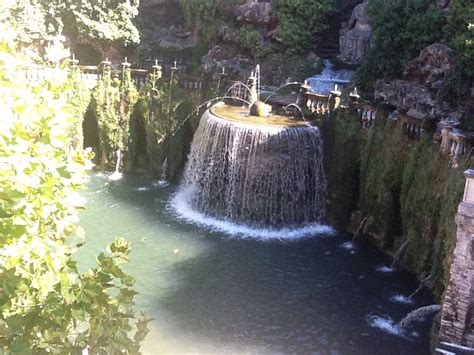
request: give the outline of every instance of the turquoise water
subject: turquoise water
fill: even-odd
[[[390,319],[397,321],[413,309],[431,303],[429,295],[418,295],[413,302],[396,303],[417,288],[416,279],[402,272],[380,272],[391,261],[367,245],[348,246],[344,235],[317,235],[289,241],[275,239],[265,241],[214,231],[188,223],[177,218],[168,204],[177,188],[163,185],[147,176],[124,176],[120,181],[110,181],[104,175],[93,175],[84,194],[88,207],[81,215],[81,224],[86,231],[87,243],[76,255],[84,268],[93,264],[94,257],[109,241],[121,236],[132,242],[133,249],[130,262],[125,269],[136,277],[137,307],[155,319],[143,349],[145,353],[261,353],[382,354],[429,354],[428,336],[429,320],[417,324],[402,336],[390,334]],[[379,327],[386,327],[385,331],[372,325],[375,318]]]

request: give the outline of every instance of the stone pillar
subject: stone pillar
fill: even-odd
[[[457,240],[450,272],[450,280],[445,295],[442,307],[442,311],[440,333],[441,340],[448,342],[470,347],[474,347],[474,319],[473,315],[474,309],[474,223],[474,170],[470,169],[465,172],[466,182],[463,200],[459,205],[455,221],[457,225]]]

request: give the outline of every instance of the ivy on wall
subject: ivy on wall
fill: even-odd
[[[366,224],[367,232],[373,236],[376,243],[385,251],[392,254],[396,252],[401,245],[408,241],[407,247],[401,262],[405,268],[421,277],[431,274],[431,286],[437,297],[441,297],[449,278],[449,270],[456,239],[456,227],[454,219],[464,188],[463,171],[470,167],[470,157],[458,168],[452,168],[449,163],[438,151],[438,146],[432,142],[432,137],[427,133],[417,142],[412,141],[402,135],[401,130],[395,123],[381,119],[370,129],[362,129],[355,114],[339,112],[332,117],[328,127],[324,127],[323,133],[328,140],[326,168],[328,175],[329,216],[339,225],[347,226],[352,211],[359,209],[362,216],[372,216]]]
[[[127,151],[130,137],[129,126],[131,114],[134,106],[138,98],[138,93],[131,78],[131,73],[129,68],[124,68],[122,75],[122,80],[112,77],[110,66],[105,66],[101,76],[92,94],[94,101],[94,108],[98,123],[102,165],[106,165],[114,155],[116,150]]]

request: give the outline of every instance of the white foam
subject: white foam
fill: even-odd
[[[356,248],[355,244],[351,242],[347,241],[349,242],[345,242],[340,245],[341,248],[348,251],[354,251]]]
[[[405,304],[412,304],[414,303],[413,299],[407,296],[400,294],[399,294],[392,296],[390,299],[391,302]]]
[[[112,181],[116,181],[122,179],[123,175],[122,173],[115,171],[117,172],[115,172],[108,176],[108,179]]]
[[[369,316],[367,320],[370,326],[376,328],[377,328],[387,333],[394,335],[402,336],[403,334],[403,329],[400,328],[396,322],[389,318],[386,318],[378,316]]]
[[[293,240],[316,235],[327,235],[334,234],[334,229],[329,226],[316,223],[309,223],[297,228],[283,228],[279,229],[263,228],[259,228],[216,218],[207,216],[193,209],[188,202],[187,197],[186,189],[180,189],[172,198],[169,205],[171,209],[179,218],[191,223],[210,228],[212,230],[223,232],[232,236],[237,236],[241,238],[251,238],[263,240]]]
[[[164,187],[169,186],[169,182],[168,182],[165,180],[157,180],[152,182],[152,186],[156,188],[160,187]]]
[[[378,266],[376,270],[383,273],[391,273],[395,271],[396,269],[394,267],[388,266]]]
[[[150,189],[148,187],[142,186],[143,187],[139,187],[135,190],[140,191],[147,191]]]

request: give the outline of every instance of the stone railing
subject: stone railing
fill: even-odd
[[[440,138],[440,152],[444,155],[450,158],[453,167],[457,167],[459,165],[461,157],[469,153],[473,145],[473,141],[474,137],[473,133],[463,132],[456,128],[450,127],[442,127],[438,136],[438,141]]]
[[[363,128],[365,129],[371,127],[374,123],[377,118],[378,114],[378,109],[370,105],[358,103],[359,102],[351,102],[349,106],[349,108],[356,111],[360,122]]]
[[[325,115],[329,114],[331,110],[330,97],[331,96],[321,95],[309,91],[304,93],[305,98],[302,106],[306,106],[309,112],[314,114],[321,115]]]
[[[178,79],[182,86],[185,91],[194,92],[196,92],[202,89],[202,79],[200,78],[191,77],[187,76],[179,76],[179,79]]]
[[[424,120],[405,114],[398,114],[398,121],[403,134],[409,139],[418,140],[422,135],[424,131]]]
[[[53,77],[57,76],[58,72],[64,73],[68,68],[63,68],[35,65],[15,68],[16,74],[21,76],[30,81],[43,81]],[[73,61],[71,67],[79,69],[79,73],[88,84],[89,88],[93,88],[101,76],[105,64],[110,66],[110,62],[103,62],[100,66],[86,65],[77,65],[77,61]],[[159,74],[156,76],[166,83],[167,78],[162,78],[161,66],[157,65],[148,69],[130,68],[131,77],[137,89],[142,90],[148,82],[149,78],[152,73]],[[197,92],[202,89],[202,78],[198,78],[177,74],[175,78],[185,91],[191,93]],[[122,64],[122,69],[117,69],[111,68],[111,74],[113,78],[121,78],[124,69],[131,65],[126,62]]]

